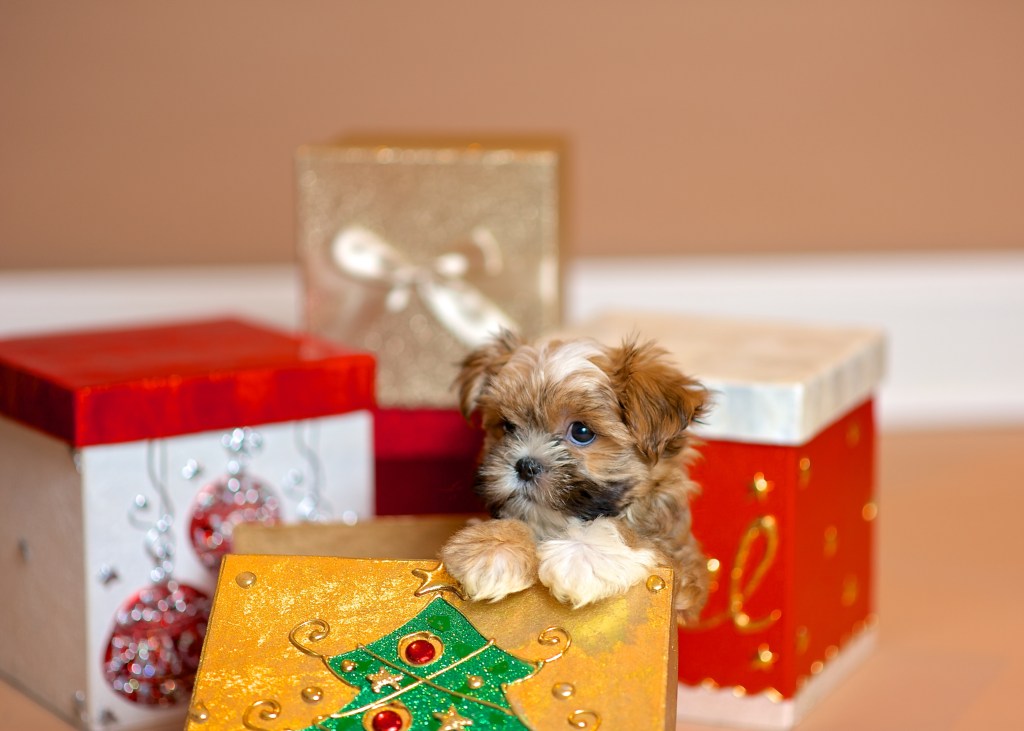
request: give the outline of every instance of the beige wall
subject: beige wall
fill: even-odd
[[[558,133],[569,141],[573,155],[570,210],[574,253],[590,255],[837,250],[1024,249],[1024,3],[1014,0],[810,0],[540,1],[266,2],[255,0],[98,3],[0,0],[0,268],[289,261],[294,257],[292,154],[297,145],[355,131],[406,131],[436,133]]]

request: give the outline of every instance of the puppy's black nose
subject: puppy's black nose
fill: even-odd
[[[538,461],[531,457],[525,457],[518,460],[515,465],[516,472],[521,480],[526,481],[530,481],[537,477],[543,470],[542,466]]]

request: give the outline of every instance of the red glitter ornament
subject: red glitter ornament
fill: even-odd
[[[211,570],[218,569],[221,558],[231,550],[231,540],[234,528],[241,523],[259,523],[265,525],[273,525],[280,522],[280,506],[277,498],[272,491],[259,481],[243,473],[223,477],[206,485],[197,492],[193,505],[189,533],[192,544],[202,563]]]
[[[115,617],[115,625],[105,653],[103,670],[106,680],[117,693],[127,700],[144,705],[167,706],[188,701],[194,682],[209,615],[210,601],[206,594],[192,587],[167,580],[140,590],[120,606]]]
[[[405,658],[410,664],[417,665],[424,665],[432,661],[436,656],[436,650],[432,643],[424,639],[417,639],[407,645],[404,652]]]
[[[402,717],[397,712],[387,709],[381,711],[374,715],[371,721],[371,726],[374,731],[401,731],[404,726]]]

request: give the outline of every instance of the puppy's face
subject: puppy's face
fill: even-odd
[[[618,348],[608,348],[590,340],[548,341],[528,345],[507,333],[467,357],[457,381],[463,413],[479,411],[486,434],[478,484],[479,493],[495,517],[516,518],[531,524],[541,535],[558,532],[571,519],[590,520],[600,516],[616,516],[649,491],[658,465],[684,449],[686,425],[703,411],[704,389],[669,365],[656,347],[628,342]]]

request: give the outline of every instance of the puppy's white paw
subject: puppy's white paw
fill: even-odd
[[[538,548],[540,581],[548,587],[554,597],[577,608],[626,591],[632,586],[646,578],[658,562],[655,553],[648,549],[634,549],[626,545],[615,525],[607,519],[599,518],[589,523],[571,526],[566,533],[566,538],[543,541]]]
[[[526,589],[536,581],[537,569],[536,547],[530,530],[525,524],[511,520],[493,520],[466,527],[453,536],[441,551],[440,558],[451,575],[458,579],[469,596],[475,600],[497,601],[510,594]]]

